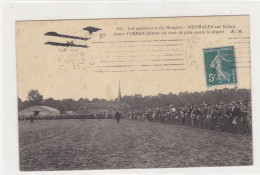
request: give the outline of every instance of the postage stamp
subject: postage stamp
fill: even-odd
[[[207,86],[221,85],[230,84],[237,84],[237,74],[236,67],[234,50],[234,46],[229,46],[225,47],[211,48],[204,49],[203,48],[205,65],[206,75]]]

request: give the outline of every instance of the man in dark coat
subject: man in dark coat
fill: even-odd
[[[34,121],[34,116],[32,114],[30,117],[30,123],[33,123]]]
[[[118,124],[120,121],[121,115],[118,111],[115,113],[115,118],[117,121]]]
[[[238,126],[238,120],[240,117],[242,113],[241,114],[241,110],[238,104],[237,102],[233,108],[232,113],[232,120],[233,118],[232,125],[232,131],[230,132],[237,134],[239,133]]]

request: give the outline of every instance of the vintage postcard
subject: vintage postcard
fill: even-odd
[[[19,144],[20,171],[63,170],[118,169],[145,168],[208,167],[223,166],[249,166],[253,164],[251,97],[250,56],[250,28],[248,15],[235,16],[172,17],[158,18],[62,20],[48,21],[16,21],[16,43],[18,98]]]

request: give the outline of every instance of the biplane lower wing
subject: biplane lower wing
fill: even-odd
[[[86,45],[78,45],[71,43],[65,43],[51,42],[47,42],[44,44],[49,45],[57,46],[70,47],[77,47],[88,48],[88,46]]]

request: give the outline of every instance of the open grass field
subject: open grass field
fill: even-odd
[[[183,126],[157,123],[123,120],[118,124],[113,119],[100,121],[92,119],[83,122],[79,120],[37,120],[31,124],[27,121],[19,121],[20,169],[24,171],[39,170],[65,170],[100,169],[142,168],[159,168],[209,166],[229,166],[252,165],[253,161],[252,152],[252,136],[237,135],[225,133],[221,133]]]

